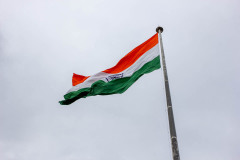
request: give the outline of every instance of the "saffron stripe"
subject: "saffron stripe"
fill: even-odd
[[[84,82],[86,79],[90,77],[91,76],[86,76],[80,75],[73,73],[72,81],[72,85],[75,86],[79,84]]]
[[[158,42],[158,35],[156,32],[156,34],[146,41],[134,49],[122,58],[114,67],[107,69],[103,71],[102,72],[110,74],[116,74],[121,72],[125,70],[131,66],[142,56],[149,50],[155,46]],[[79,84],[84,82],[86,79],[90,77],[91,76],[86,76],[78,75],[74,73],[72,79],[72,85],[75,86]]]
[[[146,41],[134,49],[122,58],[114,67],[104,70],[103,72],[111,74],[115,74],[123,71],[129,67],[133,64],[146,52],[150,49],[154,47],[157,43],[158,45],[158,35],[156,32],[156,34]]]

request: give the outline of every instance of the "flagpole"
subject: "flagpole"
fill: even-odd
[[[169,122],[170,134],[171,141],[172,153],[173,160],[180,160],[178,145],[176,132],[174,120],[172,105],[170,92],[168,78],[166,65],[164,51],[163,46],[162,37],[161,33],[163,32],[163,28],[159,26],[156,28],[156,32],[158,33],[160,41],[161,55],[163,71],[165,85],[165,89],[167,105],[168,118]]]

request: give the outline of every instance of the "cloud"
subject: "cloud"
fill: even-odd
[[[238,98],[239,90],[239,48],[238,44],[240,23],[239,18],[238,1],[177,1],[109,1],[29,1],[2,1],[0,6],[0,77],[1,81],[0,88],[0,124],[1,128],[0,139],[0,156],[3,160],[54,159],[80,160],[104,160],[117,159],[121,160],[136,159],[171,159],[171,151],[162,74],[160,70],[144,76],[122,95],[98,96],[81,99],[69,106],[61,106],[57,103],[71,86],[71,77],[73,72],[85,75],[91,75],[116,64],[118,60],[134,48],[155,34],[155,28],[159,25],[164,26],[163,39],[175,119],[179,143],[180,155],[182,159],[216,159],[220,160],[231,159],[237,159],[240,154],[236,143],[240,140],[235,136],[240,132],[238,128],[239,116]]]

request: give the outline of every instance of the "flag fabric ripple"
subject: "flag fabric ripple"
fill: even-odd
[[[101,95],[120,94],[124,92],[136,81],[143,75],[151,72],[155,70],[160,68],[160,61],[158,39],[158,35],[157,33],[149,39],[134,49],[122,58],[114,67],[110,68],[98,73],[91,76],[84,76],[73,73],[72,83],[73,87],[64,95],[64,100],[58,102],[63,105],[68,105],[81,98],[85,98],[90,96]]]

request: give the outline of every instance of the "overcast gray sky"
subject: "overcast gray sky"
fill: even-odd
[[[161,69],[144,76],[123,94],[106,96],[97,96],[79,100],[69,106],[62,106],[57,103],[71,86],[72,73],[91,75],[111,67],[116,64],[118,60],[134,48],[155,34],[155,29],[159,24],[164,28],[163,39],[169,78],[181,159],[186,160],[239,160],[240,156],[239,142],[240,126],[239,106],[240,88],[240,47],[239,43],[240,35],[240,0],[184,0],[180,1],[174,0],[163,1],[157,0],[139,1],[135,0],[121,1],[90,0],[86,1],[74,0],[63,1],[55,0],[6,0],[0,0],[0,132],[0,160],[136,160],[171,160],[171,152],[163,82]]]

